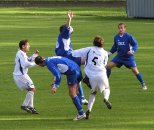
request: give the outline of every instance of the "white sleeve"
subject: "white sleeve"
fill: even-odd
[[[35,60],[35,58],[39,55],[34,53],[32,56],[28,57],[28,60],[31,62]]]
[[[76,50],[73,50],[72,52],[72,56],[75,57],[86,57],[87,55],[87,54],[91,48],[92,47],[88,47],[80,49]]]
[[[35,66],[36,66],[35,62],[32,62],[28,61],[28,57],[25,55],[21,53],[21,55],[18,55],[18,56],[20,60],[21,66],[24,68],[29,68]]]
[[[109,50],[108,53],[109,56],[112,55],[112,54]]]

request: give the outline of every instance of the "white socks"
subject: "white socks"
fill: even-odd
[[[91,111],[94,103],[95,101],[95,95],[94,94],[90,94],[88,103],[88,107],[87,110]],[[106,89],[103,91],[104,97],[104,99],[108,100],[110,95],[110,89]]]
[[[95,96],[96,95],[92,94],[89,96],[88,106],[87,110],[88,109],[90,112],[92,108],[95,101]]]
[[[34,107],[33,103],[34,97],[34,92],[32,91],[28,91],[26,95],[26,97],[22,105],[23,106],[29,106],[33,108]]]
[[[104,99],[106,99],[108,101],[110,94],[110,89],[106,89],[103,91],[104,95]]]

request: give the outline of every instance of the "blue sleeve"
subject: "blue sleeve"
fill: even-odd
[[[138,48],[138,44],[134,37],[133,38],[130,34],[129,39],[130,45],[132,46],[132,50],[135,52]]]
[[[59,87],[61,80],[61,74],[57,67],[55,67],[55,65],[50,63],[50,64],[47,65],[49,70],[50,70],[55,77],[55,79],[54,84],[57,86],[55,87]]]
[[[114,43],[111,49],[110,50],[110,51],[112,54],[116,52],[117,51],[117,47],[115,37],[114,39]]]
[[[71,38],[70,37],[70,28],[66,26],[65,26],[62,31],[61,34],[62,38],[67,39]]]

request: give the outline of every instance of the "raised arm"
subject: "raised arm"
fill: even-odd
[[[68,20],[67,18],[66,25],[68,27],[70,27],[73,16],[73,12],[72,11],[68,11],[67,14]]]
[[[68,20],[67,18],[66,24],[61,26],[61,32],[60,30],[62,38],[67,39],[71,38],[70,37],[70,35],[73,31],[73,28],[69,25],[71,25],[71,23],[73,16],[73,12],[72,11],[68,11],[67,14]],[[64,42],[65,42],[65,41],[64,40]]]

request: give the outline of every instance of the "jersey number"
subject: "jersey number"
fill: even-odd
[[[95,65],[96,65],[96,61],[98,58],[99,57],[94,57],[92,61],[94,64]]]

